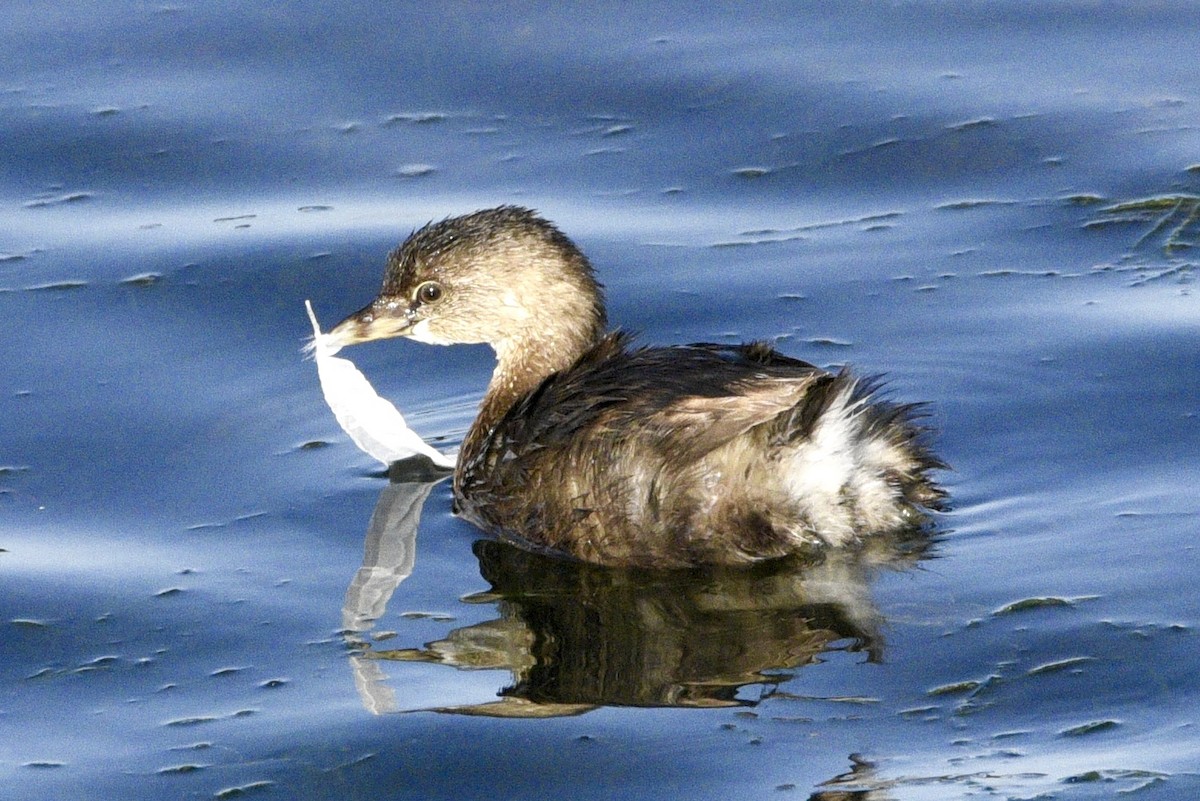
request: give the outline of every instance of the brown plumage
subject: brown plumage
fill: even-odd
[[[458,512],[489,531],[529,546],[604,564],[673,567],[707,563],[737,564],[779,557],[819,545],[846,546],[864,536],[920,524],[923,509],[938,509],[944,495],[928,475],[942,466],[925,445],[919,406],[894,404],[874,397],[875,382],[827,372],[758,343],[740,346],[702,344],[661,348],[632,348],[628,334],[608,333],[600,287],[586,258],[561,232],[529,210],[505,206],[431,224],[417,231],[391,256],[380,297],[330,332],[344,344],[400,335],[431,343],[488,342],[497,351],[498,363],[477,418],[464,439],[454,478]]]

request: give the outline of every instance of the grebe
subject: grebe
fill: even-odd
[[[940,508],[945,495],[929,474],[944,467],[927,446],[920,405],[894,403],[875,397],[877,382],[829,372],[779,353],[766,344],[634,347],[626,333],[608,332],[602,290],[585,255],[551,223],[526,208],[502,206],[425,225],[389,255],[382,289],[375,300],[337,325],[328,335],[342,345],[400,336],[431,344],[489,343],[498,359],[478,414],[462,442],[453,482],[457,512],[486,530],[530,547],[601,564],[660,568],[757,562],[827,546],[849,546],[868,536],[921,525],[927,510]]]

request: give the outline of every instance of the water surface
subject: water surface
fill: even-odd
[[[1189,3],[847,4],[826,11],[774,4],[727,12],[638,4],[519,7],[307,3],[285,7],[62,3],[4,14],[0,83],[0,336],[8,345],[0,369],[0,768],[7,797],[186,798],[830,797],[839,790],[871,798],[1189,798],[1198,791],[1196,564],[1200,313],[1194,286],[1200,181],[1195,9]],[[305,297],[329,323],[373,297],[387,250],[423,222],[504,202],[536,206],[584,247],[608,289],[611,320],[653,342],[771,339],[792,356],[886,375],[895,398],[931,402],[954,505],[929,543],[882,543],[861,558],[673,580],[548,564],[489,542],[451,515],[448,487],[385,473],[338,431],[303,355]],[[347,352],[423,434],[452,449],[465,431],[492,366],[489,350],[384,342]]]

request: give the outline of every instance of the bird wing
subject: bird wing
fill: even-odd
[[[630,348],[627,334],[613,333],[570,369],[552,376],[508,413],[503,424],[505,441],[521,443],[523,451],[556,450],[573,441],[574,447],[596,447],[596,437],[611,444],[641,442],[673,460],[695,460],[755,427],[790,411],[794,414],[784,427],[789,433],[804,425],[805,410],[818,398],[807,398],[810,391],[821,397],[833,376],[813,365],[781,355],[764,344],[734,345],[699,344],[658,348]]]
[[[645,425],[663,452],[673,457],[695,460],[738,437],[757,426],[766,423],[795,408],[802,402],[820,375],[814,374],[792,378],[770,377],[731,388],[732,394],[715,397],[703,396],[684,396],[646,418]]]

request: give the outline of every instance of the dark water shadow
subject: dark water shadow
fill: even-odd
[[[473,549],[490,590],[464,598],[464,602],[495,605],[496,618],[452,630],[445,638],[418,648],[374,649],[366,635],[383,614],[394,591],[414,570],[420,512],[433,487],[448,475],[424,459],[395,464],[369,524],[364,561],[346,593],[342,622],[357,689],[365,707],[375,714],[400,711],[380,661],[405,661],[443,664],[463,669],[507,669],[513,677],[496,702],[435,708],[430,711],[502,717],[545,717],[580,714],[602,706],[683,707],[754,706],[800,669],[830,651],[856,652],[871,662],[883,659],[882,618],[870,595],[871,580],[880,570],[909,568],[929,555],[933,539],[925,529],[871,540],[864,548],[832,550],[809,557],[779,560],[747,568],[718,567],[665,571],[603,567],[529,552],[507,543],[488,539],[476,540]]]

